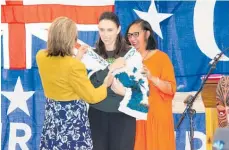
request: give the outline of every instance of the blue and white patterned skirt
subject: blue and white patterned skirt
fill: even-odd
[[[86,103],[85,102],[81,100],[77,100],[65,102],[61,101],[56,101],[49,99],[48,98],[45,107],[45,117],[42,134],[41,137],[40,150],[92,150],[93,146],[92,141],[90,128],[88,116]]]

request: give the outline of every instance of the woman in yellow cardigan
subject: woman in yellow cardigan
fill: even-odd
[[[66,17],[59,17],[50,25],[47,44],[47,49],[39,51],[36,56],[36,59],[45,95],[47,99],[45,107],[45,117],[41,139],[40,145],[40,149],[52,150],[67,149],[85,149],[90,150],[94,147],[92,145],[91,132],[89,127],[89,123],[87,111],[86,102],[91,103],[97,103],[105,99],[107,95],[107,87],[109,87],[112,81],[113,77],[109,74],[104,81],[103,85],[97,88],[94,88],[87,76],[86,68],[80,60],[88,47],[81,47],[76,57],[73,57],[73,51],[75,43],[77,39],[77,31],[75,23],[70,19]]]

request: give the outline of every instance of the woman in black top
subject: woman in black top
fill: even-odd
[[[136,124],[136,119],[123,113],[118,111],[119,104],[123,98],[124,93],[124,89],[120,89],[120,86],[114,86],[118,84],[116,83],[111,86],[108,90],[108,94],[105,100],[101,102],[96,104],[90,105],[89,110],[89,116],[90,124],[92,135],[94,150],[134,150],[134,143]],[[123,57],[127,52],[130,48],[126,43],[125,39],[121,36],[120,31],[121,29],[119,20],[117,16],[112,12],[104,12],[99,19],[99,25],[98,25],[100,37],[95,50],[97,54],[98,54],[108,61],[110,65],[104,70],[98,71],[91,76],[91,80],[94,86],[97,87],[101,85],[108,72],[125,66],[125,61]]]

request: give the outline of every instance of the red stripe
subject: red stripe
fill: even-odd
[[[25,69],[26,67],[26,43],[25,38],[26,40],[25,29],[25,25],[23,24],[10,24],[8,25],[9,29],[9,55],[10,65],[10,69]]]
[[[51,22],[57,17],[61,16],[65,16],[70,18],[79,24],[97,24],[99,16],[105,11],[111,11],[115,10],[113,5],[105,6],[82,6],[60,5],[31,5],[25,6],[16,4],[8,3],[7,5],[2,5],[1,8],[2,17],[1,15],[2,23],[34,23]]]

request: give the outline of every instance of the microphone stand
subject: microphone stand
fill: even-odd
[[[178,129],[187,113],[189,117],[190,121],[190,130],[189,139],[191,150],[194,150],[193,144],[194,134],[193,117],[196,113],[196,110],[192,108],[194,102],[201,91],[202,91],[203,87],[207,80],[210,75],[216,67],[216,65],[222,55],[225,50],[221,52],[222,53],[217,54],[213,60],[210,64],[211,65],[209,70],[206,76],[202,82],[200,87],[196,94],[193,96],[191,96],[191,97],[187,103],[186,107],[180,118],[178,123],[176,127],[176,129]],[[225,49],[228,50],[229,48]]]

